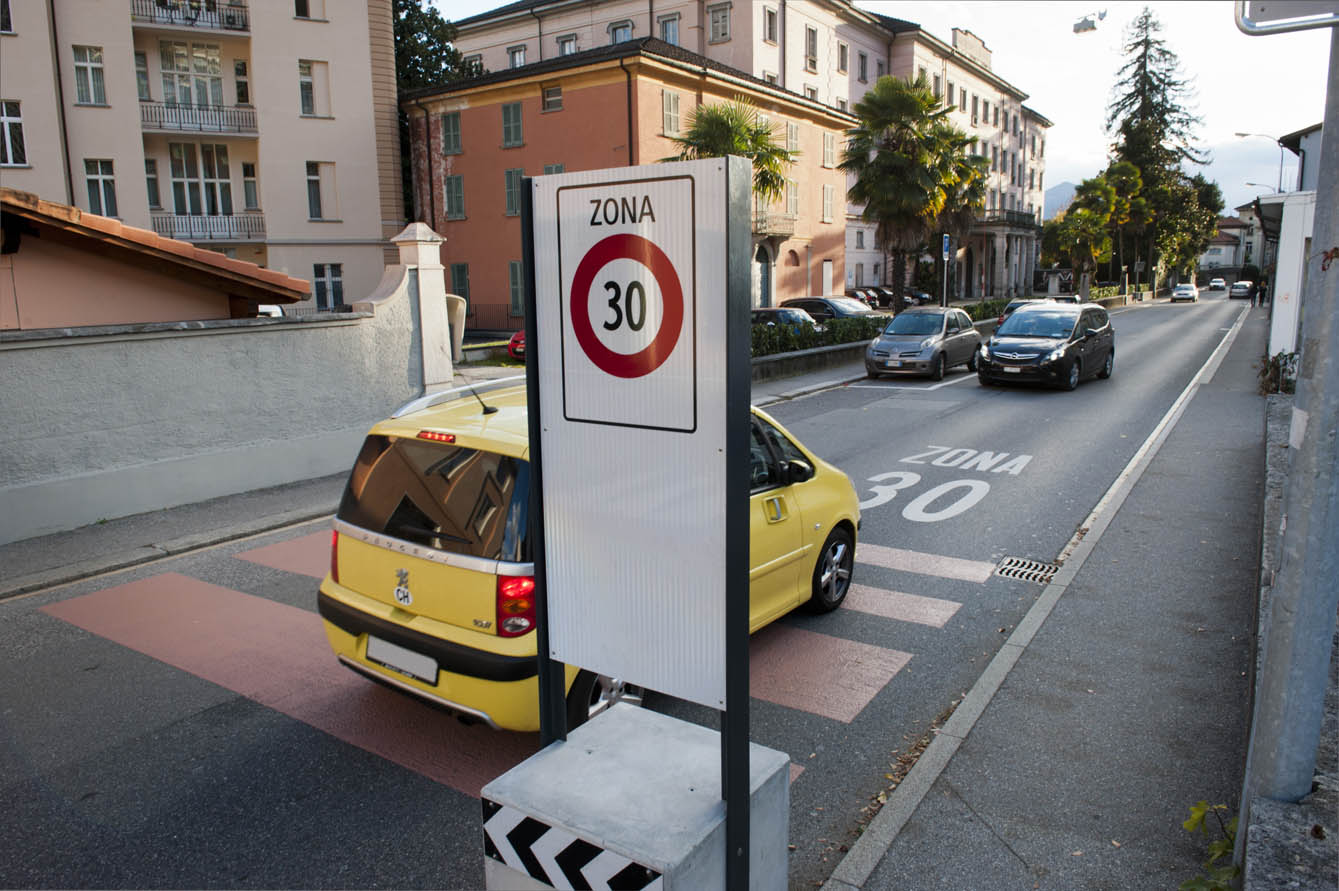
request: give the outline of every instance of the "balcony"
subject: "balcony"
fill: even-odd
[[[1040,227],[1035,215],[1026,211],[1014,211],[992,211],[977,219],[977,225],[1003,225],[1012,227],[1035,228]]]
[[[249,32],[249,11],[244,0],[131,0],[131,14],[133,23],[176,28],[195,28],[219,31]]]
[[[140,105],[142,130],[149,131],[211,133],[227,133],[253,135],[257,133],[255,109],[236,106],[206,105],[185,105],[141,100]]]
[[[752,232],[759,235],[788,237],[794,234],[796,221],[795,215],[770,211],[755,210],[752,219]]]
[[[151,214],[153,230],[160,236],[192,242],[201,241],[263,241],[265,234],[264,215],[260,212],[245,212],[232,215],[196,215],[165,213]]]

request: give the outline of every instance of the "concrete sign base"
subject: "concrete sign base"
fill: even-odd
[[[489,783],[482,791],[486,883],[488,889],[610,887],[694,891],[725,888],[725,807],[721,799],[721,750],[718,732],[641,708],[618,704]],[[759,745],[750,744],[750,837],[749,886],[753,889],[785,889],[788,872],[789,756]]]

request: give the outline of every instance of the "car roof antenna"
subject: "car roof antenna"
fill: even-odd
[[[484,402],[473,386],[472,382],[467,381],[466,385],[471,393],[476,399],[482,407],[482,414],[487,415],[498,412],[497,407],[488,405]]]

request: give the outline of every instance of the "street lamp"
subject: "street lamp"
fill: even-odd
[[[1097,21],[1105,20],[1106,14],[1106,9],[1096,13],[1091,13],[1085,16],[1073,25],[1073,32],[1079,34],[1097,30],[1097,26],[1094,17],[1095,15]]]
[[[1250,182],[1244,183],[1249,186],[1253,186],[1261,188],[1269,189],[1271,193],[1278,193],[1278,190],[1265,184]]]
[[[1285,146],[1277,138],[1264,134],[1256,133],[1236,132],[1234,135],[1239,138],[1258,137],[1270,139],[1278,145],[1280,152],[1280,157],[1277,192],[1282,194],[1282,176]]]

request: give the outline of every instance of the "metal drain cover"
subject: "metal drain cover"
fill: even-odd
[[[1041,584],[1048,584],[1060,567],[1056,564],[1015,557],[1007,557],[1000,562],[996,569],[996,574],[1002,576],[1029,581]]]

